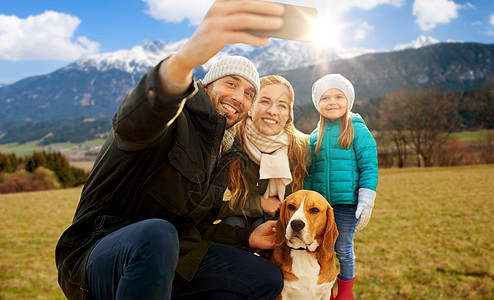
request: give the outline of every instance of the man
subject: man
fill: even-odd
[[[244,118],[259,90],[258,72],[249,60],[241,57],[227,57],[215,63],[202,81],[192,82],[192,71],[194,67],[204,64],[228,43],[267,44],[267,38],[256,37],[241,30],[277,30],[282,24],[283,6],[256,0],[216,0],[192,37],[178,52],[163,61],[145,75],[135,89],[128,94],[112,121],[113,126],[108,138],[98,156],[90,176],[83,190],[72,225],[63,233],[56,248],[56,258],[60,285],[68,299],[167,299],[171,297],[186,299],[274,299],[282,290],[281,272],[270,262],[238,248],[248,249],[252,248],[269,249],[274,246],[274,222],[268,222],[254,230],[215,223],[218,209],[229,180],[228,173],[229,163],[239,156],[246,159],[241,147],[234,138],[233,125]]]

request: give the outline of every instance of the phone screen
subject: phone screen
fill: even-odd
[[[291,40],[305,42],[311,42],[313,26],[317,16],[317,9],[312,7],[308,7],[279,3],[285,6],[285,12],[283,16],[284,25],[280,30],[274,31],[269,31],[247,30],[246,31],[255,35],[260,36],[270,37]]]

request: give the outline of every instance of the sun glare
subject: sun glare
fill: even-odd
[[[330,20],[324,19],[317,19],[313,25],[311,37],[312,42],[314,42],[318,47],[323,48],[331,47],[332,48],[340,48],[339,39],[339,35],[342,29],[342,26]]]

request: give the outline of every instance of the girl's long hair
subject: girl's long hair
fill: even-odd
[[[340,134],[338,140],[342,149],[348,149],[351,145],[354,138],[354,130],[351,119],[347,104],[347,109],[345,114],[340,118]],[[318,135],[317,144],[314,152],[316,156],[319,153],[324,133],[324,129],[326,120],[321,113],[320,120],[318,126]]]
[[[260,85],[261,89],[266,86],[274,84],[283,84],[288,88],[289,92],[288,96],[289,100],[290,110],[289,118],[284,128],[289,137],[289,142],[287,151],[289,160],[291,164],[292,186],[292,192],[302,189],[304,179],[307,174],[305,159],[307,154],[305,152],[308,147],[308,140],[309,136],[297,130],[294,125],[293,120],[294,92],[292,86],[284,77],[277,75],[269,75],[260,78]],[[244,176],[240,159],[239,158],[230,164],[229,168],[230,178],[229,189],[231,194],[230,207],[233,209],[244,206],[245,200],[249,190],[248,184]],[[244,144],[244,138],[247,118],[236,124],[236,136],[242,145]]]

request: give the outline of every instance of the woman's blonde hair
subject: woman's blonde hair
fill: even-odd
[[[261,89],[266,86],[274,84],[284,84],[289,90],[288,96],[290,108],[289,117],[284,128],[289,137],[288,152],[288,158],[291,163],[292,183],[292,191],[294,192],[302,188],[304,179],[307,174],[306,164],[305,162],[306,156],[305,149],[307,149],[308,135],[301,132],[296,129],[293,122],[294,92],[292,87],[288,80],[281,76],[277,75],[269,75],[260,78],[260,85]],[[237,207],[243,207],[245,202],[246,197],[249,191],[249,187],[241,168],[241,159],[237,159],[229,165],[230,177],[229,189],[231,193],[230,207],[233,209]],[[236,124],[236,136],[242,145],[244,144],[244,137],[247,118]]]
[[[347,101],[346,111],[344,115],[340,119],[340,134],[338,140],[342,149],[348,149],[351,145],[354,138],[354,129],[352,123],[348,106],[348,102]],[[321,113],[320,120],[318,126],[318,135],[317,144],[314,152],[316,156],[319,153],[324,133],[324,130],[326,119]]]

